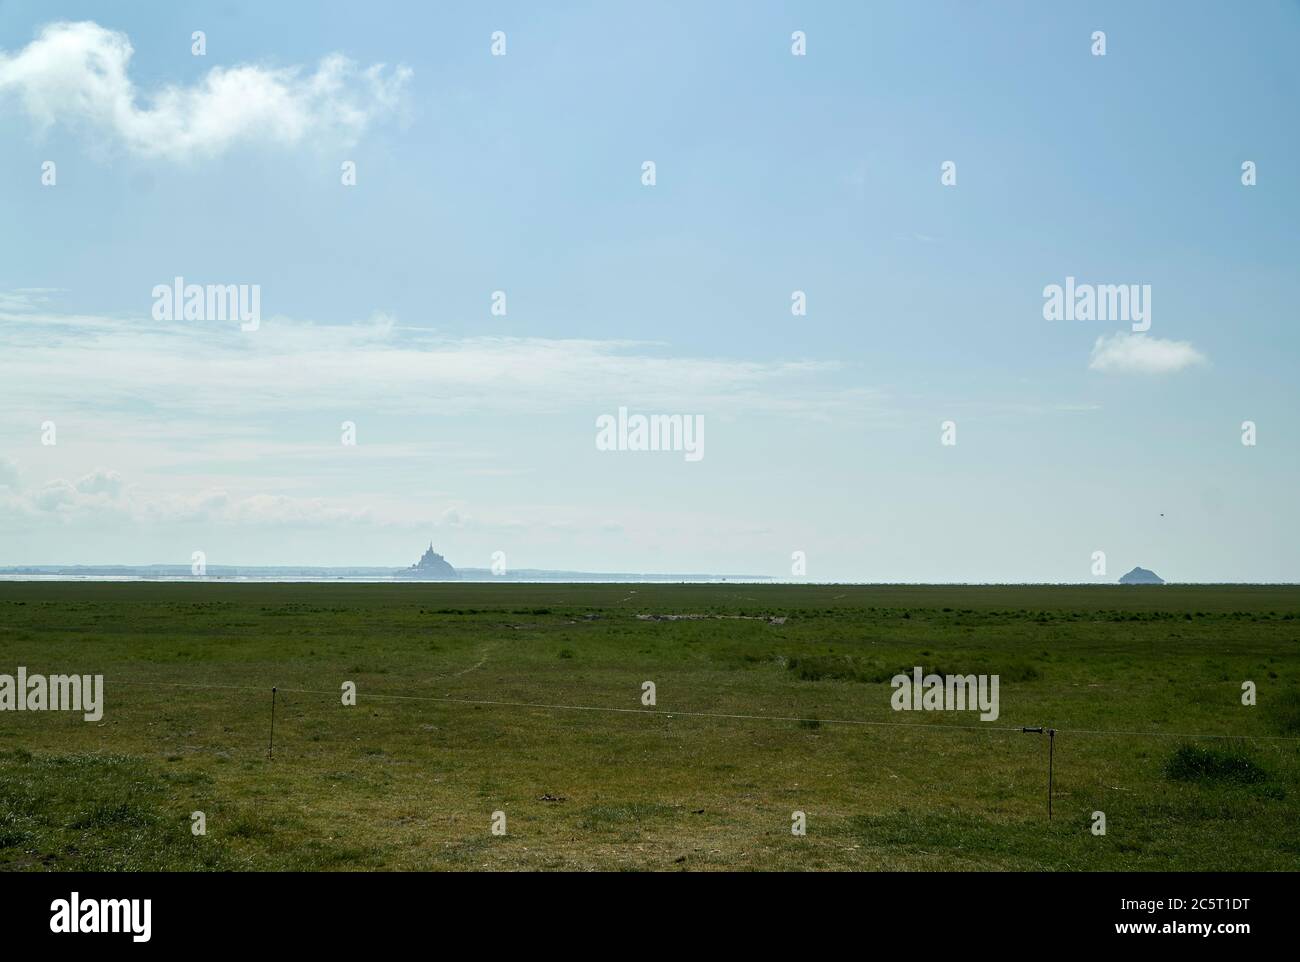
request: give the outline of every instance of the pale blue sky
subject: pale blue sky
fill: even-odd
[[[455,565],[485,567],[499,549],[512,567],[789,574],[791,551],[806,551],[810,580],[1110,581],[1139,563],[1172,580],[1300,580],[1296,405],[1300,7],[1293,3],[1086,5],[928,3],[402,4],[52,4],[0,3],[0,564],[185,562],[199,549],[215,564],[406,564],[432,539]],[[1090,367],[1096,340],[1128,331],[1127,322],[1043,320],[1042,289],[1071,275],[1083,283],[1152,285],[1151,344],[1203,360],[1177,369],[1118,371]],[[264,323],[254,334],[222,321],[153,322],[151,289],[179,274],[191,282],[260,284]],[[595,418],[618,410],[704,415],[706,456],[596,451]],[[268,107],[253,95],[186,99],[214,70],[242,66],[302,98]],[[117,81],[79,65],[106,45],[107,30],[127,35],[134,52]],[[54,21],[95,21],[76,46],[28,47]],[[343,420],[357,422],[358,447],[339,444]],[[358,163],[358,186],[339,184],[342,161]],[[807,56],[790,56],[791,31],[807,32]],[[957,446],[939,444],[942,420],[957,422]],[[808,316],[790,315],[794,289],[807,291]],[[191,31],[207,32],[207,56],[191,56]],[[490,56],[492,31],[506,31],[507,56]],[[508,293],[507,317],[488,312],[496,289]],[[642,161],[656,161],[657,186],[641,186]],[[1091,55],[1092,31],[1106,31],[1107,56]],[[1108,576],[1091,574],[1093,551],[1107,552]],[[957,187],[940,185],[945,160],[957,163]],[[58,445],[40,445],[44,420],[56,422]],[[1240,183],[1245,160],[1258,164],[1258,186]],[[1240,443],[1245,419],[1258,424],[1258,445]],[[57,185],[40,184],[45,160],[57,162]],[[317,73],[332,53],[354,64]]]

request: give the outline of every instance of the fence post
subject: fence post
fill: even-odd
[[[268,750],[268,759],[271,759],[273,755],[274,733],[274,724],[276,696],[277,689],[273,685],[272,692],[272,706],[271,711],[270,740]]]
[[[1048,729],[1049,739],[1049,772],[1048,795],[1048,806],[1049,822],[1052,818],[1053,775],[1054,749],[1054,737],[1056,733],[1056,729]]]

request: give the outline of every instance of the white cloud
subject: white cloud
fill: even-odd
[[[578,524],[573,518],[557,520],[555,506],[516,506],[506,513],[489,511],[482,517],[469,515],[462,504],[451,504],[432,518],[425,503],[433,492],[423,491],[415,501],[377,496],[329,496],[281,494],[262,491],[239,491],[220,486],[165,491],[126,481],[117,471],[98,468],[75,480],[57,478],[31,488],[0,487],[0,530],[12,525],[92,525],[102,522],[143,526],[189,524],[256,529],[278,525],[301,528],[361,525],[446,533],[457,528],[481,531],[534,530]],[[247,480],[234,479],[247,489]]]
[[[1188,342],[1165,340],[1144,335],[1121,332],[1110,336],[1099,337],[1094,345],[1089,366],[1091,370],[1107,373],[1162,374],[1176,372],[1190,367],[1207,363],[1207,358]]]
[[[58,289],[36,288],[27,288],[12,290],[0,290],[0,312],[27,311],[36,309],[49,301],[49,294],[59,293]]]
[[[263,493],[236,495],[218,487],[183,493],[152,492],[126,482],[117,471],[97,468],[76,480],[55,479],[29,491],[7,486],[0,490],[0,521],[24,519],[44,523],[52,519],[65,523],[116,518],[138,524],[153,523],[199,522],[256,526],[272,524],[306,525],[360,522],[399,523],[403,516],[397,512],[381,515],[367,506],[358,506],[345,498],[301,497]]]
[[[81,493],[92,495],[106,495],[111,498],[116,498],[122,491],[124,487],[124,481],[118,472],[101,468],[97,468],[89,474],[81,478],[76,484],[76,490]]]
[[[42,129],[60,123],[96,130],[141,156],[181,159],[218,154],[238,142],[251,141],[294,145],[313,137],[353,143],[374,120],[397,109],[412,71],[403,66],[388,72],[382,63],[363,68],[339,53],[325,57],[311,74],[298,67],[274,68],[250,65],[214,68],[192,87],[167,86],[140,98],[127,70],[134,51],[127,35],[88,21],[52,23],[42,28],[37,38],[15,54],[0,53],[0,96],[11,94]]]
[[[175,417],[212,418],[302,412],[372,412],[459,416],[472,413],[546,414],[569,411],[592,417],[623,404],[676,411],[743,415],[757,412],[819,418],[880,415],[884,398],[872,389],[828,386],[825,379],[841,370],[837,362],[668,356],[660,345],[629,341],[527,337],[446,337],[425,329],[401,328],[384,316],[358,325],[318,325],[281,318],[265,319],[257,332],[241,333],[238,324],[219,322],[169,322],[0,311],[0,368],[0,380],[13,400],[8,417],[28,417],[49,410],[100,416],[129,407],[138,416],[141,404]]]
[[[594,451],[594,417],[624,404],[640,410],[697,413],[726,420],[749,418],[851,421],[884,416],[885,397],[877,391],[844,383],[839,362],[689,356],[647,342],[529,337],[456,337],[401,325],[385,315],[354,325],[323,325],[266,316],[257,332],[241,332],[237,322],[159,322],[150,318],[64,314],[34,302],[0,314],[0,440],[31,485],[0,486],[0,548],[7,530],[38,531],[44,526],[139,526],[145,531],[190,524],[251,531],[270,523],[322,529],[355,523],[376,531],[431,530],[469,544],[486,532],[548,531],[558,516],[578,526],[594,521],[563,505],[526,510],[512,501],[498,508],[464,501],[467,494],[509,489],[477,478],[524,475],[538,468],[511,446],[528,417],[524,447],[550,445],[559,452]],[[363,440],[354,448],[340,445],[340,423],[355,419]],[[59,446],[43,448],[37,428],[47,418],[58,424]],[[115,465],[127,479],[108,469],[87,472],[96,463]]]
[[[125,485],[121,476],[115,471],[98,468],[74,482],[62,479],[47,482],[44,486],[27,496],[26,501],[30,509],[67,516],[83,513],[101,514],[122,511],[126,508],[123,499]]]

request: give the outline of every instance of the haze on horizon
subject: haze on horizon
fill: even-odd
[[[525,4],[412,10],[377,1],[363,23],[344,8],[236,3],[202,13],[160,4],[83,11],[60,25],[35,1],[0,5],[0,204],[8,230],[0,234],[0,565],[188,564],[197,550],[213,565],[407,566],[429,541],[454,564],[594,572],[720,572],[789,578],[798,551],[810,582],[1110,583],[1139,564],[1171,582],[1300,582],[1295,294],[1300,191],[1296,176],[1299,8],[1279,1],[1241,11],[1098,4],[1083,9],[831,4],[795,11],[771,2],[614,9],[594,2],[541,12]],[[1149,331],[1123,320],[1045,320],[1044,287],[1066,283],[1151,285]],[[597,421],[620,411],[703,418],[703,455],[598,449]],[[259,286],[261,323],[157,318],[155,290],[181,276],[187,283]],[[1107,32],[1106,56],[1089,53],[1094,30]],[[791,56],[794,30],[807,34],[807,55]],[[206,32],[206,55],[192,55],[192,31]],[[505,57],[490,53],[496,30],[509,38]],[[806,294],[806,315],[792,314],[792,293]]]

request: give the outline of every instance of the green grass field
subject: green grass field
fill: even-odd
[[[1300,860],[1300,589],[1257,587],[864,587],[747,585],[302,585],[0,583],[0,672],[103,673],[107,706],[99,723],[57,712],[0,712],[0,868],[16,870],[435,869],[1296,870]],[[889,676],[917,665],[942,672],[999,674],[1001,718],[988,724],[968,712],[893,712]],[[1056,726],[1054,820],[1046,819],[1048,739],[1007,727]],[[267,759],[272,685],[278,686],[274,758]],[[653,714],[640,703],[643,681],[658,688]],[[357,683],[357,707],[342,705],[342,682]],[[806,812],[807,836],[791,835],[792,812]],[[1241,705],[1241,684],[1257,684],[1258,705]],[[191,834],[193,811],[206,814],[207,835]],[[506,812],[507,834],[491,834],[493,812]],[[1092,834],[1092,812],[1105,812],[1107,834]]]

